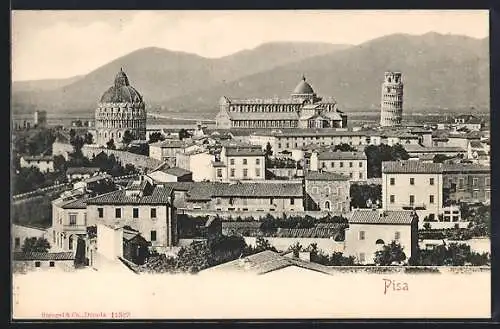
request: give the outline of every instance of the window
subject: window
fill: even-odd
[[[325,209],[331,210],[330,209],[330,202],[329,201],[325,201]]]
[[[84,225],[87,226],[87,214],[85,211],[84,216]]]
[[[139,209],[137,208],[133,208],[133,218],[138,218],[139,216]]]
[[[150,233],[151,239],[149,240],[154,241],[156,241],[157,237],[156,233],[158,233],[154,230],[153,229]]]
[[[15,247],[18,248],[20,247],[20,239],[21,238],[17,237],[15,239]]]
[[[359,175],[359,179],[363,179],[363,173],[360,172]]]
[[[35,263],[35,267],[40,267],[41,265],[40,261],[36,261]]]
[[[235,176],[235,169],[234,168],[230,170],[230,176],[233,177]]]
[[[256,165],[260,165],[260,159],[257,158],[256,161]]]
[[[325,187],[325,194],[330,194],[330,187],[326,186],[328,187]]]
[[[156,208],[151,208],[150,213],[150,217],[152,218],[156,218],[157,214],[156,213]]]
[[[217,171],[217,177],[222,177],[222,169],[218,168]]]
[[[278,143],[278,149],[281,149],[282,145],[281,147],[281,143]]]
[[[335,166],[335,164],[332,160],[331,164],[331,168],[334,168]]]
[[[472,183],[473,187],[477,187],[478,183],[478,178],[473,178]]]
[[[273,205],[274,201],[274,199],[272,198],[270,198],[270,205]]]
[[[490,197],[490,191],[485,191],[485,197],[486,199],[490,199],[491,195]]]
[[[290,204],[293,205],[295,204],[295,199],[294,198],[290,198]]]
[[[415,200],[415,196],[414,195],[410,195],[409,197],[410,201],[410,205],[413,205]]]
[[[359,162],[359,168],[362,168],[363,167],[363,163],[361,162]]]
[[[390,195],[390,202],[391,204],[395,203],[395,195]]]
[[[256,168],[255,171],[255,173],[256,177],[260,177],[260,168]]]
[[[340,162],[340,167],[342,168],[344,163],[342,162]]]
[[[73,213],[70,213],[69,216],[69,225],[74,226],[76,225],[77,217],[77,215]]]
[[[478,191],[474,191],[473,194],[473,199],[478,199]]]
[[[286,147],[288,150],[289,146],[289,143],[286,143]]]
[[[414,178],[410,178],[410,185],[414,185],[415,183]]]
[[[245,157],[243,160],[243,165],[247,165],[247,160]]]
[[[429,202],[430,204],[434,204],[434,195],[430,195],[429,198]]]
[[[486,177],[485,180],[485,184],[486,186],[490,186],[490,177]]]
[[[98,216],[99,218],[103,218],[103,210],[105,209],[101,208],[96,209],[98,210]]]
[[[246,168],[244,169],[243,170],[243,177],[245,177],[245,179],[248,175],[248,169]]]
[[[359,261],[361,262],[365,262],[366,258],[365,257],[365,253],[360,253],[359,256]]]
[[[400,232],[398,231],[396,232],[395,233],[395,240],[399,240],[400,238]]]
[[[312,189],[312,193],[315,194],[319,193],[318,192],[318,188],[317,187],[313,187]]]
[[[232,205],[234,204],[234,200],[231,196],[229,199],[229,204]]]
[[[234,165],[235,163],[234,158],[231,158],[230,161],[230,165]]]
[[[351,173],[353,172],[349,173],[350,178],[353,178],[353,173]]]
[[[216,198],[216,204],[219,205],[221,204],[221,198]]]
[[[390,185],[395,185],[395,178],[390,178]]]
[[[359,240],[365,240],[365,231],[359,231]]]
[[[459,189],[463,189],[464,187],[464,180],[465,179],[461,178],[460,177],[458,187]]]
[[[353,166],[353,162],[349,162],[349,167],[352,168]]]
[[[321,166],[322,168],[326,168],[326,163],[325,162],[321,162]]]
[[[434,185],[434,178],[430,178],[429,181],[430,185]]]
[[[55,267],[55,262],[54,261],[50,261],[49,264],[50,267]]]
[[[115,218],[121,218],[121,208],[115,208]]]

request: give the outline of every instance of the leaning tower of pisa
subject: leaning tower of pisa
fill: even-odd
[[[381,112],[380,125],[383,127],[400,126],[402,121],[403,103],[403,87],[402,76],[400,72],[385,72],[384,81],[382,85],[381,108]]]

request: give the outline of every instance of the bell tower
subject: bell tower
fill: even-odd
[[[402,122],[403,102],[403,85],[401,72],[385,72],[384,82],[382,83],[381,110],[380,125],[383,127],[387,127],[400,126]]]

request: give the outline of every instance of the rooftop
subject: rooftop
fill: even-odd
[[[173,167],[166,169],[162,169],[163,172],[177,177],[181,177],[183,176],[192,174],[192,172],[178,167]]]
[[[26,155],[28,156],[22,156],[22,158],[26,161],[53,161],[53,156],[43,155],[30,156]]]
[[[460,152],[465,152],[465,149],[461,148],[462,147],[450,146],[442,146],[424,147],[419,145],[415,145],[409,144],[408,145],[404,145],[405,150],[409,153],[433,153]]]
[[[98,167],[70,167],[66,169],[66,174],[70,175],[77,174],[90,174],[92,175],[96,173],[101,171],[102,170]]]
[[[225,146],[226,154],[226,156],[264,156],[264,152],[261,148],[260,146]]]
[[[329,228],[324,227],[318,228],[319,227],[309,228],[302,228],[298,229],[294,228],[279,228],[276,235],[277,237],[286,238],[324,238],[328,239],[332,238],[332,239],[341,234],[346,225],[338,223],[336,227],[327,227]]]
[[[153,185],[151,189],[150,193],[143,194],[142,196],[138,195],[126,195],[126,190],[135,189],[135,186],[130,186],[123,190],[119,190],[104,194],[87,200],[87,204],[96,205],[109,205],[107,204],[116,205],[122,204],[125,205],[141,204],[162,205],[168,206],[172,189],[157,185]],[[142,187],[138,187],[139,189]],[[144,184],[145,182],[141,183]]]
[[[318,159],[321,160],[366,160],[367,158],[365,153],[363,152],[351,152],[331,151],[327,151],[318,154]]]
[[[13,260],[18,261],[28,261],[32,260],[39,261],[55,261],[74,260],[73,252],[14,252],[13,256]]]
[[[438,163],[423,162],[416,160],[408,160],[406,161],[388,161],[382,162],[382,173],[398,173],[402,174],[411,173],[417,174],[442,173],[442,165]]]
[[[448,164],[444,164],[442,165],[443,169],[443,173],[472,173],[476,172],[477,173],[488,173],[492,172],[490,166],[487,166],[479,164],[475,164],[455,163],[452,163]]]
[[[403,225],[410,225],[418,219],[413,211],[389,211],[367,210],[354,210],[348,224],[368,224]]]
[[[337,173],[325,171],[320,172],[318,171],[309,171],[305,176],[306,181],[307,180],[322,181],[347,181],[350,179],[347,176]]]

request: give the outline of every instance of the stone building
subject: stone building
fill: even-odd
[[[347,126],[347,116],[339,110],[336,101],[332,99],[324,100],[316,94],[304,76],[303,78],[294,90],[290,99],[231,99],[225,96],[221,98],[219,104],[220,110],[216,117],[216,123],[218,128],[228,129],[233,128],[336,128],[343,128]]]
[[[490,167],[476,164],[443,164],[443,182],[444,192],[446,195],[446,199],[456,201],[467,202],[471,203],[480,202],[489,204],[491,197],[491,174]]]
[[[120,144],[125,133],[128,130],[136,140],[142,140],[146,139],[146,115],[145,104],[142,97],[137,90],[130,85],[127,75],[121,69],[115,77],[114,85],[109,88],[102,96],[95,112],[95,134],[94,139],[95,143],[102,146],[112,139],[116,145]]]
[[[349,179],[347,176],[335,173],[312,171],[305,174],[306,210],[316,210],[329,211],[337,213],[344,213],[349,211],[350,207],[350,186]]]
[[[346,175],[351,181],[363,181],[367,179],[367,158],[365,152],[352,152],[330,151],[319,152],[315,151],[311,153],[310,164],[310,170],[315,171],[324,171],[333,172]]]
[[[383,84],[382,85],[381,108],[381,113],[380,124],[382,127],[395,126],[401,126],[403,107],[403,86],[402,77],[400,72],[386,72]]]

